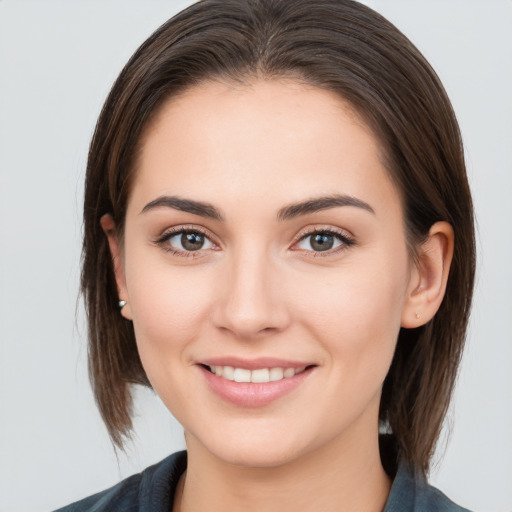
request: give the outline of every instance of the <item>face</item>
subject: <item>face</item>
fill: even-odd
[[[129,302],[121,312],[133,322],[140,357],[153,388],[184,427],[188,444],[220,459],[247,466],[276,466],[332,447],[362,445],[377,435],[379,398],[414,281],[406,245],[403,216],[398,193],[381,162],[377,140],[347,104],[332,93],[296,83],[281,81],[259,81],[243,87],[211,82],[194,88],[165,104],[145,134],[128,205],[123,246],[110,243],[120,262],[117,275],[120,297]]]

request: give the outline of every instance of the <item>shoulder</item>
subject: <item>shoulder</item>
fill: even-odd
[[[122,481],[115,486],[59,509],[55,512],[152,512],[168,511],[173,500],[177,483],[186,466],[187,459],[186,452],[177,452],[158,463],[149,467],[142,472],[134,475]]]
[[[392,487],[384,512],[470,512],[470,511],[453,503],[450,499],[439,490],[429,484],[423,479],[415,476],[410,473],[404,465],[401,465],[394,480]]]

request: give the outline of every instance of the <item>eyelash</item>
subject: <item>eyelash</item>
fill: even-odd
[[[201,255],[202,250],[200,249],[196,251],[184,251],[174,248],[168,244],[166,244],[170,239],[178,235],[186,233],[193,234],[200,234],[210,241],[214,245],[216,245],[211,239],[207,232],[199,227],[191,227],[181,226],[178,228],[172,229],[166,232],[154,242],[158,245],[165,251],[177,256],[191,258],[195,258]]]
[[[334,255],[332,254],[337,254],[347,249],[356,243],[354,238],[350,235],[347,232],[331,228],[313,228],[301,234],[297,241],[294,242],[294,246],[307,238],[317,234],[321,234],[333,237],[342,243],[338,248],[322,251],[302,250],[305,252],[310,253],[310,256],[315,257],[326,257]],[[300,250],[299,248],[294,250]]]
[[[292,245],[294,246],[312,236],[317,234],[321,234],[334,237],[342,244],[338,248],[323,251],[303,250],[301,251],[309,253],[313,257],[327,257],[345,250],[356,243],[354,239],[344,231],[338,230],[331,228],[326,229],[318,228],[314,228],[303,233]],[[167,252],[180,257],[195,258],[201,256],[202,248],[195,251],[184,251],[174,248],[165,242],[178,235],[186,233],[193,234],[200,234],[210,241],[213,245],[217,246],[211,239],[207,232],[199,227],[191,227],[181,226],[166,232],[154,242]],[[302,249],[295,249],[293,250],[300,251]]]

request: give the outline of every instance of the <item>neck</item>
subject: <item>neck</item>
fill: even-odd
[[[209,452],[194,438],[187,438],[188,458],[188,468],[178,487],[173,512],[195,512],[205,510],[216,512],[231,510],[283,512],[300,510],[306,512],[321,510],[325,512],[382,512],[390,489],[391,483],[382,466],[379,454],[378,435],[371,442],[357,443],[335,440],[328,445],[277,467],[256,468],[235,466],[216,457]]]

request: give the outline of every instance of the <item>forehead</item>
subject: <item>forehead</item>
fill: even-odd
[[[333,92],[290,80],[259,80],[244,85],[221,82],[207,82],[188,89],[163,104],[144,133],[132,190],[134,195],[148,197],[160,193],[187,194],[193,189],[198,199],[210,199],[211,195],[221,191],[225,194],[231,190],[235,197],[249,199],[258,194],[277,201],[285,193],[290,201],[301,199],[306,195],[323,195],[327,193],[372,194],[386,189],[390,198],[396,199],[397,195],[382,162],[378,140],[349,103]]]

